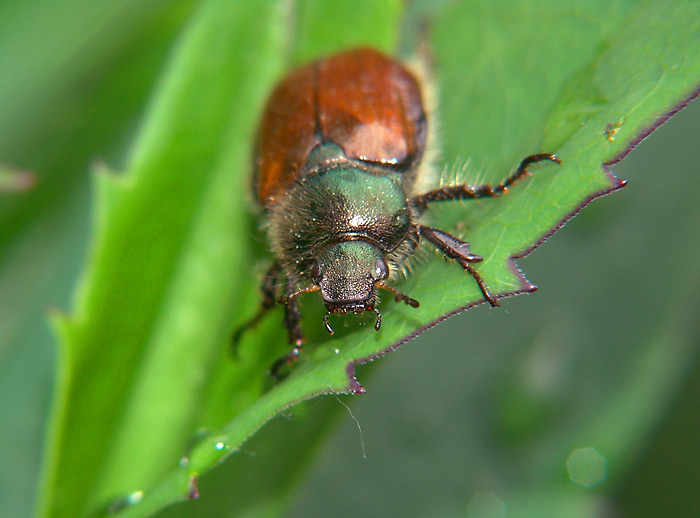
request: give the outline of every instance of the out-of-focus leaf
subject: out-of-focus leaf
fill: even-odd
[[[8,192],[17,192],[26,191],[32,188],[36,183],[36,175],[29,171],[20,170],[6,165],[0,164],[0,194]]]
[[[259,41],[275,41],[263,34],[275,34],[282,13],[276,4],[249,5],[212,2],[204,5],[190,25],[176,61],[170,65],[166,79],[129,162],[127,175],[119,176],[102,173],[97,178],[97,231],[89,275],[83,282],[74,317],[59,321],[64,344],[44,492],[43,515],[74,516],[130,487],[147,485],[169,467],[192,433],[192,419],[200,405],[191,400],[206,381],[205,368],[221,350],[226,330],[216,326],[216,313],[226,316],[235,293],[237,259],[244,250],[231,245],[246,232],[240,223],[243,199],[232,199],[229,192],[242,192],[243,177],[230,172],[247,169],[247,136],[264,93],[258,82],[275,71],[275,60],[259,55],[270,50]],[[210,299],[196,324],[186,315],[204,292]],[[232,237],[223,243],[217,240],[217,233],[229,233]],[[181,253],[192,246],[196,253]],[[239,143],[228,145],[234,135]],[[212,224],[210,211],[217,212]]]
[[[0,79],[0,162],[11,165],[11,171],[29,170],[37,182],[30,191],[14,194],[0,193],[0,427],[3,439],[0,443],[0,500],[4,515],[20,518],[31,515],[47,410],[49,404],[55,347],[46,319],[51,308],[65,308],[85,254],[89,224],[88,164],[98,158],[117,164],[124,142],[124,134],[132,128],[149,92],[147,87],[161,65],[172,38],[193,2],[189,0],[173,2],[121,2],[119,9],[93,9],[84,2],[3,2],[0,8],[0,59],[4,73]]]

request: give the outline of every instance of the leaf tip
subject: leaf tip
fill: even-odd
[[[13,166],[0,163],[0,192],[5,193],[17,193],[29,191],[38,184],[38,175],[33,172],[19,169]]]
[[[352,394],[364,394],[367,390],[360,384],[355,375],[355,369],[356,361],[350,361],[346,368],[346,373],[349,381],[348,388]]]
[[[189,477],[187,492],[187,496],[186,494],[188,500],[196,500],[199,498],[200,494],[198,487],[198,477],[193,475]]]

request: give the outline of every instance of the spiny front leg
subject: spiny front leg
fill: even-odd
[[[438,229],[421,225],[416,225],[417,232],[431,242],[448,257],[457,261],[474,278],[487,301],[493,306],[498,306],[499,304],[496,298],[491,292],[477,271],[470,264],[479,262],[484,259],[480,256],[473,254],[469,251],[469,243],[460,240],[452,235]]]
[[[284,365],[293,365],[298,359],[302,351],[305,340],[301,326],[301,314],[299,310],[296,295],[300,293],[295,290],[294,283],[291,278],[287,278],[286,285],[286,296],[279,301],[285,303],[285,317],[284,324],[288,331],[288,341],[292,348],[290,352],[285,356],[277,360],[271,368],[271,373],[274,378],[281,379],[280,370]]]
[[[548,160],[560,164],[560,159],[554,154],[539,154],[531,155],[522,160],[515,172],[499,184],[494,189],[488,184],[473,186],[464,184],[460,185],[446,186],[436,190],[414,197],[411,201],[418,209],[422,211],[426,209],[429,203],[440,201],[468,199],[477,199],[485,197],[497,197],[507,192],[509,187],[521,178],[529,175],[528,166],[541,161]]]
[[[274,262],[266,273],[260,289],[263,297],[261,307],[256,315],[237,329],[232,338],[231,349],[235,354],[235,349],[244,333],[248,330],[256,326],[265,314],[277,304],[276,292],[280,269],[279,262]]]

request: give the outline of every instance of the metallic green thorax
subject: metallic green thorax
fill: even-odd
[[[342,301],[341,307],[335,306],[336,310],[355,310],[353,303],[364,301],[369,308],[374,306],[374,282],[387,278],[387,267],[393,272],[404,257],[415,245],[415,239],[406,239],[411,227],[412,217],[401,173],[390,169],[369,168],[366,164],[350,162],[337,152],[338,148],[332,144],[322,147],[311,154],[307,167],[311,170],[293,184],[270,212],[270,237],[283,268],[304,285],[311,283],[320,287],[327,305]],[[384,268],[377,267],[378,261],[384,262]]]

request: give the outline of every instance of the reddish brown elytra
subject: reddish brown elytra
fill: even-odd
[[[494,188],[488,185],[454,185],[420,192],[426,167],[422,163],[428,135],[428,124],[421,87],[414,75],[398,62],[371,49],[357,49],[325,58],[291,72],[273,91],[262,118],[255,154],[255,192],[268,220],[268,239],[277,258],[264,278],[262,310],[236,333],[235,341],[279,301],[285,305],[285,325],[289,332],[290,353],[275,363],[271,371],[277,376],[280,367],[299,358],[304,341],[296,297],[302,294],[319,290],[328,311],[324,319],[325,328],[333,334],[328,315],[370,311],[376,314],[375,330],[381,327],[381,315],[376,306],[376,289],[388,290],[398,300],[417,308],[419,303],[392,286],[422,239],[426,239],[473,276],[490,305],[499,304],[473,266],[483,258],[469,251],[469,244],[443,231],[423,224],[420,217],[432,202],[499,196],[526,173],[528,165],[543,160],[559,161],[553,154],[537,154],[525,158],[513,174]],[[278,299],[278,286],[283,286],[283,295]]]
[[[262,121],[257,145],[256,168],[257,192],[260,201],[266,208],[275,202],[275,194],[284,193],[291,184],[312,171],[307,165],[309,156],[314,149],[328,143],[334,143],[342,149],[345,160],[355,160],[376,164],[389,164],[399,170],[412,171],[419,162],[425,147],[427,128],[418,82],[406,69],[396,62],[370,49],[361,49],[321,60],[291,72],[276,88],[269,99]]]

